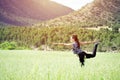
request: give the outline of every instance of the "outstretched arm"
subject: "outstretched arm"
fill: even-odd
[[[52,43],[55,45],[62,45],[65,46],[63,45],[68,46],[72,46],[72,43]]]
[[[96,42],[98,41],[87,41],[83,42],[80,42],[81,45],[91,44]]]

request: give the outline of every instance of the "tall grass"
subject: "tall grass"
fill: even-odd
[[[78,57],[70,52],[64,51],[66,52],[54,51],[32,51],[28,50],[24,51],[18,50],[10,51],[4,50],[6,51],[1,50],[0,53],[0,80],[119,80],[120,78],[120,54],[119,54],[97,53],[97,55],[95,58],[87,60],[86,58],[85,66],[81,68],[78,58]]]

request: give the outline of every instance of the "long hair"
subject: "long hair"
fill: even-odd
[[[74,39],[74,40],[77,44],[78,46],[76,47],[80,48],[80,43],[77,35],[73,34],[75,35],[72,35],[72,39]]]

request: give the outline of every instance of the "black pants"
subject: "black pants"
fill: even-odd
[[[93,58],[97,55],[96,54],[98,43],[96,43],[93,50],[92,54],[89,54],[85,52],[84,51],[78,54],[77,54],[79,58],[80,63],[81,61],[81,66],[84,66],[84,61],[85,63],[84,59],[86,56],[87,59],[92,58]]]

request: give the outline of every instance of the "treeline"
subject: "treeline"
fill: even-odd
[[[41,28],[35,27],[0,27],[0,49],[9,49],[9,48],[5,48],[8,45],[12,44],[13,47],[14,45],[14,48],[11,47],[10,48],[11,49],[32,49],[34,48],[43,49],[43,45],[49,47],[50,49],[57,50],[62,50],[71,49],[65,46],[60,46],[54,45],[51,43],[57,42],[61,42],[66,43],[70,42],[70,36],[73,34],[77,34],[81,42],[82,41],[88,41],[99,40],[101,42],[98,50],[101,51],[120,51],[120,32],[116,33],[107,29],[102,29],[99,31],[92,30],[82,29],[78,27],[39,27]],[[93,44],[89,45],[87,45],[82,47],[82,48],[87,50],[90,51],[92,50]],[[16,47],[18,47],[20,48],[15,48]]]

